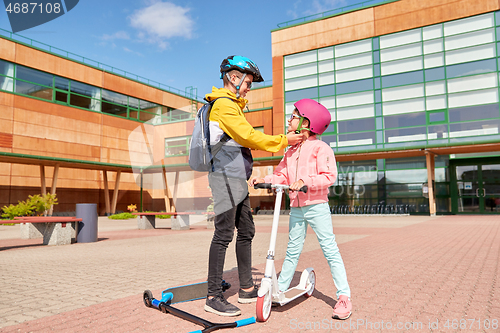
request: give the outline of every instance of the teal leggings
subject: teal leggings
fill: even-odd
[[[296,269],[305,239],[308,225],[310,225],[315,232],[321,248],[330,268],[334,283],[337,289],[337,297],[344,295],[350,297],[350,289],[347,280],[346,270],[333,233],[333,229],[330,211],[327,203],[323,203],[296,208],[292,206],[291,210],[289,224],[289,238],[286,255],[278,281],[279,288],[282,292],[288,289]]]

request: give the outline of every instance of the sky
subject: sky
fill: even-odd
[[[54,20],[33,28],[19,32],[18,34],[49,45],[140,76],[183,91],[188,87],[195,87],[199,98],[211,91],[212,86],[221,87],[219,67],[223,59],[231,55],[242,55],[251,59],[258,65],[265,80],[272,81],[271,31],[278,28],[277,24],[361,2],[363,0],[256,0],[244,2],[240,1],[162,0],[81,0],[72,10]],[[0,28],[12,31],[4,6],[0,3]]]

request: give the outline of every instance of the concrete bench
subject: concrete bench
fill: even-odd
[[[4,220],[0,221],[0,224],[8,224],[13,223],[20,224],[21,239],[28,239],[43,238],[43,245],[62,245],[71,244],[73,236],[76,242],[78,230],[78,222],[83,220],[80,218],[65,216],[56,217],[32,216],[29,217],[15,217],[14,220]]]
[[[156,224],[156,215],[171,215],[171,230],[190,230],[190,221],[189,216],[195,214],[194,212],[139,212],[131,213],[138,216],[138,229],[154,229]]]

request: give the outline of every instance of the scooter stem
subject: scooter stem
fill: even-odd
[[[273,221],[271,235],[271,239],[269,248],[268,257],[271,256],[274,258],[275,249],[277,236],[278,227],[280,214],[279,214],[281,206],[282,196],[283,192],[283,188],[277,186],[276,189],[276,195],[277,193],[275,204],[274,212],[273,217]]]

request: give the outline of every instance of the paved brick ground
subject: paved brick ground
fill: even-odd
[[[500,290],[499,286],[500,234],[500,216],[377,217],[333,216],[333,225],[347,269],[354,309],[351,319],[343,322],[330,319],[335,301],[335,289],[325,260],[313,234],[309,235],[293,283],[297,283],[301,271],[308,266],[314,267],[317,277],[316,289],[311,298],[302,298],[282,307],[274,308],[269,321],[238,328],[236,332],[381,332],[385,331],[470,332],[500,332]],[[29,240],[0,238],[0,332],[189,332],[202,327],[146,307],[142,304],[142,291],[150,288],[157,297],[164,288],[205,280],[206,274],[206,260],[212,232],[199,225],[188,231],[177,232],[165,227],[148,231],[116,226],[99,232],[100,242],[51,247]],[[254,274],[257,281],[263,276],[265,253],[269,242],[270,216],[257,216],[257,235],[254,242]],[[224,278],[234,285],[227,293],[230,301],[236,304],[238,283],[233,245],[229,247]],[[181,309],[215,322],[232,321],[203,311],[203,300],[175,305]],[[285,251],[287,233],[287,217],[282,217],[277,249]],[[243,314],[235,320],[255,316],[255,304],[239,305]],[[284,253],[278,253],[277,270],[281,265]]]

